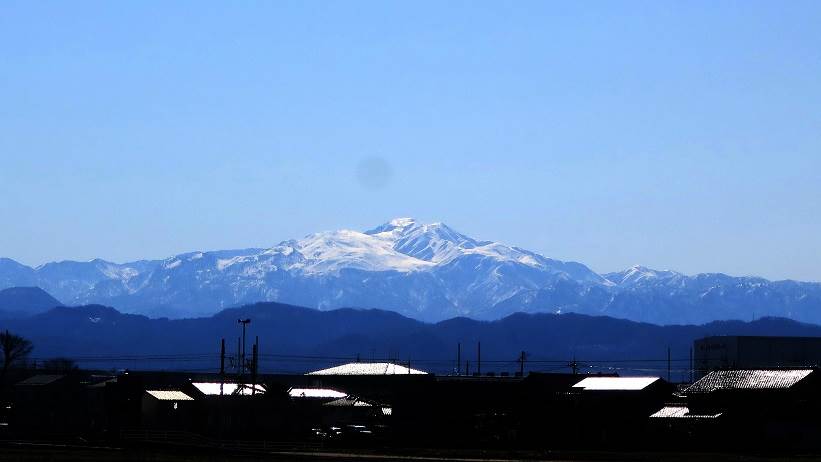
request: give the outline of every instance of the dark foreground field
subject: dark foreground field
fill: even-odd
[[[260,453],[232,453],[173,448],[141,447],[98,447],[40,443],[5,442],[0,445],[0,460],[5,461],[141,461],[164,462],[201,461],[251,461],[255,460],[286,461],[449,461],[477,462],[530,461],[544,461],[557,462],[561,461],[584,462],[619,461],[637,461],[641,462],[660,461],[682,462],[687,461],[767,462],[788,461],[821,461],[821,456],[748,455],[715,453],[613,452],[559,452],[555,453],[516,451],[473,452],[466,450],[454,450],[450,451],[415,449],[384,453],[370,452],[365,450],[353,452],[282,452]]]

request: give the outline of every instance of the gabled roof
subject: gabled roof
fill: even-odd
[[[427,374],[427,372],[415,369],[411,369],[397,364],[385,362],[376,362],[374,363],[351,363],[307,373],[306,375],[416,375]]]
[[[336,400],[325,403],[323,406],[338,407],[371,407],[374,405],[355,397],[345,397]]]
[[[40,374],[28,378],[22,381],[17,383],[18,386],[41,386],[50,384],[55,382],[65,377],[65,375],[44,374]]]
[[[242,395],[263,394],[267,391],[264,386],[260,384],[253,385],[251,384],[244,384],[241,388],[235,383],[205,382],[197,382],[192,384],[196,389],[205,395],[211,396],[220,395]]]
[[[813,369],[771,370],[730,370],[714,371],[697,381],[686,390],[687,393],[707,393],[719,390],[768,390],[787,389],[792,387],[813,373]]]
[[[155,398],[162,401],[193,401],[193,398],[181,391],[177,390],[146,390],[146,393]]]
[[[347,394],[338,390],[323,388],[292,388],[287,392],[291,398],[317,398],[336,399],[345,398]]]
[[[588,377],[573,385],[573,388],[582,389],[588,391],[641,391],[657,381],[662,380],[658,377]]]
[[[687,406],[669,405],[671,406],[666,406],[650,416],[650,418],[664,418],[687,419],[714,419],[719,417],[723,414],[720,412],[712,414],[692,414]]]
[[[115,377],[111,377],[113,378],[106,378],[102,380],[96,382],[87,386],[90,388],[104,388],[110,383],[117,383],[118,379]]]

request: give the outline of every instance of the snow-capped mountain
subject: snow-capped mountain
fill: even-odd
[[[123,264],[117,264],[98,259],[87,262],[65,261],[48,263],[34,268],[29,267],[7,258],[0,258],[0,289],[11,287],[23,287],[38,286],[57,298],[69,302],[74,302],[84,294],[109,284],[117,284],[129,288],[135,285],[140,276],[150,271],[160,263],[160,261],[139,261]]]
[[[395,311],[419,320],[436,321],[462,315],[482,319],[496,319],[515,312],[574,312],[600,314],[662,324],[709,321],[719,319],[748,319],[773,314],[811,322],[821,322],[821,284],[786,281],[772,282],[758,278],[736,278],[721,274],[686,275],[672,271],[659,271],[637,266],[619,272],[599,275],[581,263],[557,261],[523,249],[468,237],[441,223],[424,224],[409,218],[399,218],[367,231],[342,230],[312,234],[298,240],[284,241],[274,247],[187,253],[161,260],[117,264],[98,260],[87,262],[59,262],[31,268],[7,259],[0,259],[0,289],[15,286],[39,286],[69,305],[96,303],[110,305],[128,312],[170,317],[203,316],[227,307],[262,301],[275,301],[324,309],[343,307],[376,307]]]

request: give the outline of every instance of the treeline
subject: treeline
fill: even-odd
[[[17,334],[4,330],[6,331],[0,332],[0,350],[3,359],[2,368],[0,371],[0,386],[5,386],[7,377],[12,370],[24,369],[27,370],[34,369],[57,372],[69,372],[78,370],[76,362],[69,358],[59,357],[53,358],[43,361],[39,364],[30,361],[29,359],[34,347],[31,341]]]

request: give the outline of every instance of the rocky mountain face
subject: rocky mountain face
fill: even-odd
[[[721,319],[750,319],[765,316],[780,316],[808,322],[821,322],[821,284],[710,274],[690,276],[672,271],[658,271],[637,266],[618,273],[598,274],[581,263],[558,261],[527,250],[465,236],[442,223],[424,224],[409,218],[399,218],[364,232],[348,230],[315,233],[298,240],[285,241],[273,247],[188,253],[161,260],[116,264],[97,259],[90,262],[55,262],[32,269],[8,259],[0,259],[0,288],[19,286],[39,286],[67,304],[76,305],[95,303],[114,306],[123,311],[158,317],[180,318],[208,315],[228,307],[263,301],[275,301],[325,310],[342,307],[382,308],[422,321],[436,321],[461,316],[487,320],[499,319],[515,312],[570,312],[604,315],[659,324],[700,323]]]

